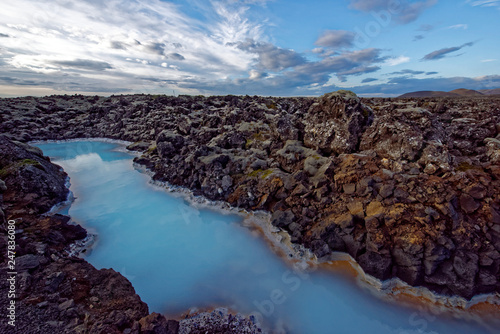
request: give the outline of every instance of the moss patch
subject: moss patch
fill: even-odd
[[[145,151],[149,154],[153,154],[153,153],[157,148],[157,146],[155,145],[153,146],[147,149],[149,150]]]
[[[277,110],[278,108],[276,104],[277,103],[271,102],[273,103],[266,104],[266,106],[268,109]]]
[[[20,166],[30,165],[37,166],[41,166],[41,165],[38,161],[31,159],[24,159],[23,161],[22,159]]]
[[[270,169],[265,170],[259,169],[257,170],[255,170],[248,174],[249,177],[261,177],[259,178],[264,179],[268,176],[274,172]]]
[[[4,178],[5,177],[9,174],[9,170],[8,167],[7,167],[0,169],[0,178]]]
[[[4,167],[5,168],[0,169],[0,177],[3,178],[7,176],[17,170],[25,166],[34,166],[40,169],[43,169],[43,166],[38,161],[31,159],[24,159],[19,161],[18,161],[9,165]]]
[[[256,132],[258,133],[253,133],[250,137],[246,139],[246,143],[245,145],[246,149],[250,148],[251,145],[256,141],[265,141],[266,139],[264,135],[260,132]]]

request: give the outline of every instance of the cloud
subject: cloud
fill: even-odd
[[[74,68],[86,70],[104,71],[104,70],[114,68],[110,64],[106,62],[90,60],[86,59],[76,59],[74,60],[57,60],[51,61],[52,64],[60,66],[66,68]]]
[[[258,61],[257,65],[260,69],[268,71],[274,71],[276,72],[302,64],[306,62],[305,58],[294,51],[293,50],[283,49],[269,43],[261,42],[257,42],[251,39],[247,39],[246,41],[237,43],[237,47],[242,50],[257,54],[258,56]]]
[[[117,41],[110,41],[110,46],[112,49],[121,50],[127,50],[127,45],[128,44]]]
[[[432,71],[431,72],[427,72],[424,74],[428,76],[437,74],[440,72]]]
[[[500,7],[500,0],[468,0],[467,2],[471,4],[472,6],[491,7]]]
[[[266,77],[267,75],[267,73],[258,71],[256,70],[250,70],[249,73],[249,78],[252,80],[258,80]]]
[[[29,91],[31,95],[35,95],[36,90],[44,94],[53,94],[58,91],[60,92],[99,93],[130,93],[134,90],[123,86],[124,79],[118,80],[112,78],[106,82],[98,79],[84,77],[76,73],[70,72],[58,73],[48,76],[43,73],[38,73],[30,71],[25,71],[21,70],[15,71],[7,71],[0,69],[0,85],[5,84],[9,87],[8,91],[14,92],[21,87],[22,91]],[[15,95],[11,93],[8,95]]]
[[[468,25],[466,24],[455,24],[457,25],[453,25],[446,28],[449,29],[461,29],[466,30],[468,29]]]
[[[484,63],[497,61],[497,59],[485,59],[480,61]]]
[[[396,66],[405,63],[410,62],[410,58],[405,56],[398,56],[400,57],[390,58],[385,61],[385,63],[389,66]]]
[[[160,55],[160,56],[165,55],[165,47],[166,47],[165,43],[153,42],[152,42],[145,45],[144,46],[145,50],[153,54]]]
[[[19,70],[33,72],[33,82],[44,82],[63,74],[68,75],[72,71],[79,74],[73,77],[74,82],[92,82],[93,87],[111,87],[114,83],[119,91],[125,82],[130,91],[147,92],[163,89],[163,84],[182,93],[199,93],[182,87],[190,80],[218,80],[247,74],[255,62],[255,54],[229,45],[229,41],[238,42],[247,39],[262,40],[261,23],[250,20],[247,14],[248,4],[242,7],[239,2],[230,3],[214,2],[215,7],[210,10],[213,16],[202,22],[181,12],[178,6],[158,0],[141,1],[133,0],[119,0],[108,2],[67,0],[63,2],[43,2],[32,0],[20,0],[13,3],[3,4],[0,19],[3,34],[17,37],[13,39],[6,38],[2,45],[1,71],[8,74]],[[182,61],[179,65],[160,66],[167,59],[173,62]],[[160,84],[144,78],[158,77]],[[43,73],[48,80],[44,80],[35,73]],[[72,85],[72,89],[78,90],[78,85]]]
[[[352,32],[343,30],[327,30],[318,38],[315,44],[319,46],[335,48],[348,48],[353,46],[354,39],[356,36],[356,34]]]
[[[178,53],[174,53],[176,52],[168,54],[168,57],[171,59],[178,60],[180,61],[185,60],[185,57],[182,55]]]
[[[460,46],[454,47],[445,48],[434,51],[426,55],[422,58],[422,61],[438,60],[443,58],[447,55],[454,52],[458,51],[465,47],[469,47],[473,45],[474,43],[475,42],[470,42],[464,44]]]
[[[0,82],[12,85],[12,84],[16,85],[27,86],[37,86],[35,85],[42,86],[52,85],[56,83],[52,81],[47,81],[41,82],[33,80],[19,78],[15,77],[1,76],[0,78]]]
[[[382,49],[371,49],[345,52],[340,54],[326,56],[318,61],[307,61],[279,74],[270,74],[257,70],[250,71],[249,77],[214,82],[210,81],[190,80],[183,83],[186,88],[193,89],[203,93],[211,94],[215,91],[222,91],[226,94],[252,94],[289,96],[322,94],[328,91],[340,89],[333,84],[332,76],[343,82],[348,76],[355,76],[376,71],[380,68],[377,64],[385,62],[386,57],[381,55]]]
[[[406,24],[414,21],[428,8],[437,3],[437,0],[412,1],[414,2],[406,1],[382,0],[350,0],[350,8],[369,13],[371,12],[383,10],[395,15],[397,23]]]
[[[419,31],[428,32],[434,30],[435,27],[433,25],[427,24],[423,24],[416,30]]]
[[[275,0],[225,0],[229,3],[241,3],[251,5],[256,5],[263,6],[267,5],[268,2],[271,2]]]
[[[340,81],[344,82],[348,76],[355,75],[360,75],[377,71],[381,68],[375,65],[384,62],[387,58],[381,56],[381,50],[373,48],[346,52],[336,55],[327,56],[316,62],[309,62],[295,67],[293,72],[286,72],[286,78],[291,82],[295,82],[299,85],[311,84],[315,83],[324,84],[328,82],[332,74],[336,75]]]
[[[417,71],[408,69],[404,69],[404,70],[393,72],[388,74],[391,75],[418,75],[426,73],[423,71]]]
[[[11,37],[7,34],[0,33],[0,38],[8,38]]]
[[[408,92],[415,88],[421,88],[425,87],[425,90],[435,90],[448,91],[459,88],[480,89],[484,89],[489,87],[493,88],[500,83],[500,76],[497,75],[493,76],[489,76],[473,78],[463,77],[439,78],[429,78],[421,79],[400,77],[392,79],[387,83],[398,86],[398,92],[404,91]]]
[[[359,66],[352,69],[344,71],[337,72],[337,76],[341,82],[346,82],[347,78],[345,77],[352,75],[357,76],[361,75],[378,71],[381,68],[378,66]]]
[[[421,24],[417,30],[418,31],[425,32],[429,32],[435,29],[435,27],[434,25],[426,24]],[[424,34],[419,34],[414,36],[413,41],[416,41],[421,40],[425,38]]]
[[[396,78],[384,77],[377,82],[373,73],[389,65],[397,65],[407,62],[407,57],[395,55],[388,57],[388,51],[372,48],[353,51],[351,33],[340,30],[325,31],[316,41],[318,48],[309,53],[301,53],[277,44],[265,33],[267,25],[272,26],[263,16],[261,7],[270,2],[255,0],[239,1],[233,0],[189,1],[200,5],[203,10],[195,9],[196,15],[189,16],[180,10],[187,8],[168,1],[152,0],[116,0],[105,2],[93,0],[80,1],[74,0],[55,1],[17,0],[3,4],[0,13],[1,33],[13,38],[2,38],[0,60],[0,87],[11,87],[9,94],[18,89],[20,95],[38,89],[45,94],[85,92],[92,93],[158,93],[175,91],[182,94],[209,94],[318,95],[338,88],[337,82],[345,82],[351,77],[365,75],[361,86],[352,87],[362,93],[383,94],[413,85],[434,84],[429,82],[388,81]],[[424,11],[411,5],[429,5],[433,2],[420,0],[406,3],[398,14],[392,16],[397,24],[409,19],[402,14],[415,13],[419,15]],[[370,12],[368,5],[374,6],[372,10],[380,12],[389,1],[350,1],[358,4],[365,3],[358,10]],[[416,73],[398,73],[408,80]]]

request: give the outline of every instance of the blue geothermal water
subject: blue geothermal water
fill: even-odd
[[[283,261],[255,231],[241,225],[242,217],[193,208],[184,200],[149,184],[149,176],[134,169],[131,154],[116,149],[121,146],[107,142],[82,141],[37,144],[54,162],[62,166],[71,178],[71,189],[76,199],[69,209],[69,213],[75,221],[98,235],[98,241],[86,259],[97,268],[114,268],[130,280],[141,299],[149,305],[150,311],[177,316],[194,306],[209,309],[215,306],[223,306],[245,314],[253,314],[275,333],[302,333],[306,334],[337,333],[377,333],[384,334],[399,333],[488,333],[492,331],[475,322],[430,314],[415,308],[404,307],[383,301],[353,283],[351,279],[320,270],[303,273],[295,271]]]

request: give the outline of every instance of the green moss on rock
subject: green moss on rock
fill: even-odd
[[[255,170],[248,174],[249,177],[261,177],[259,178],[264,179],[267,177],[274,172],[270,169],[265,170],[259,169],[257,170]]]

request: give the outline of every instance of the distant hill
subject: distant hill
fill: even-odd
[[[500,95],[500,88],[498,88],[496,89],[479,90],[481,91],[478,91],[485,95]]]
[[[425,97],[445,97],[456,96],[456,97],[460,96],[459,94],[451,93],[452,92],[436,91],[415,91],[417,92],[412,92],[401,95],[400,98],[404,98]]]
[[[398,97],[403,98],[427,97],[467,97],[474,96],[493,95],[500,94],[500,89],[483,90],[479,91],[461,88],[459,89],[453,90],[449,92],[439,91],[419,91],[407,93]]]
[[[458,89],[450,91],[450,93],[457,94],[461,96],[479,96],[484,95],[484,94],[478,91],[461,88],[462,89]]]

